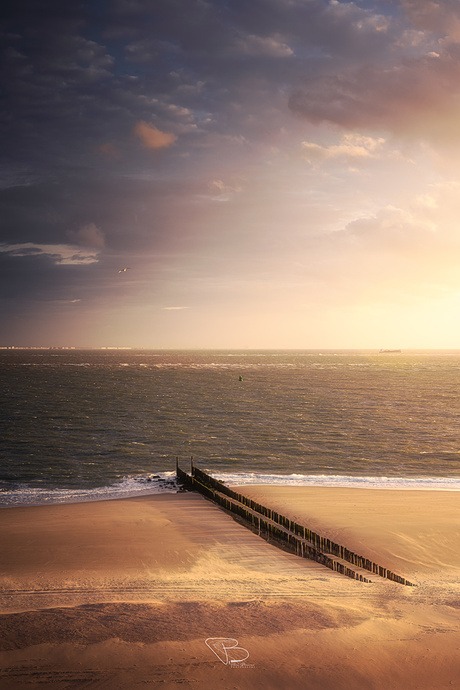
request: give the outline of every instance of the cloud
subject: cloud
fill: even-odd
[[[250,34],[237,40],[235,47],[236,52],[243,55],[252,56],[264,56],[278,58],[289,57],[293,55],[294,51],[285,43],[281,41],[276,37],[266,37]]]
[[[170,147],[177,140],[177,136],[172,133],[164,132],[158,129],[155,125],[151,125],[144,121],[139,121],[134,128],[134,133],[141,141],[144,147],[148,149],[156,150]]]
[[[446,39],[456,41],[460,40],[460,8],[457,0],[442,0],[442,2],[431,0],[398,0],[401,6],[414,25],[421,30],[431,33],[435,33],[448,38]]]
[[[379,253],[384,252],[400,256],[420,254],[419,252],[435,245],[440,241],[436,233],[436,227],[420,214],[414,212],[408,209],[399,208],[394,206],[388,206],[378,211],[375,216],[364,217],[350,222],[343,232],[343,237],[347,243],[366,252]]]
[[[212,200],[221,202],[225,201],[229,201],[234,195],[243,192],[243,186],[238,181],[232,184],[224,183],[224,180],[217,179],[212,181],[209,185],[210,188],[213,193]]]
[[[460,255],[460,240],[457,229],[457,221],[460,210],[459,182],[430,185],[425,194],[417,194],[406,206],[400,207],[389,205],[380,209],[373,215],[363,216],[347,224],[343,229],[324,238],[324,243],[319,252],[325,252],[332,264],[335,277],[331,274],[330,280],[343,280],[343,276],[351,282],[367,284],[369,289],[378,291],[381,286],[398,285],[409,293],[416,293],[434,284],[449,286],[460,290],[460,279],[458,273],[458,263]]]
[[[356,2],[345,2],[314,0],[305,1],[259,0],[252,2],[245,0],[233,0],[231,19],[237,22],[239,31],[243,35],[267,38],[288,46],[297,55],[322,55],[333,56],[340,55],[347,59],[351,56],[370,56],[380,52],[387,44],[389,39],[391,24],[388,18],[372,9],[361,8]]]
[[[375,158],[380,154],[382,147],[385,142],[384,138],[374,138],[359,134],[351,133],[343,136],[340,144],[325,146],[313,142],[307,141],[302,142],[301,146],[303,158],[313,164],[317,162],[340,158],[351,159],[358,159]]]
[[[106,156],[111,159],[117,159],[120,157],[120,153],[116,145],[112,142],[106,142],[101,144],[96,147],[96,151]]]
[[[0,253],[4,253],[16,257],[46,256],[50,258],[55,265],[73,265],[90,264],[98,262],[99,258],[97,252],[71,245],[60,244],[62,245],[25,243],[19,244],[0,244]]]
[[[182,306],[170,306],[168,307],[162,307],[162,310],[173,311],[180,310],[184,310],[189,308],[190,307]]]
[[[368,288],[405,274],[418,283],[434,273],[437,282],[449,257],[457,258],[456,223],[460,211],[453,200],[459,189],[441,191],[429,183],[457,173],[455,160],[449,167],[426,141],[460,141],[460,49],[455,43],[458,0],[361,0],[124,0],[102,3],[96,16],[88,3],[60,3],[56,0],[7,2],[11,16],[5,27],[5,118],[1,121],[6,163],[0,168],[1,265],[2,290],[19,306],[21,298],[81,300],[80,311],[89,314],[90,305],[104,304],[104,317],[95,321],[96,332],[126,303],[147,309],[156,304],[155,318],[177,324],[205,303],[216,305],[214,314],[224,314],[221,300],[240,301],[242,312],[267,296],[267,285],[285,302],[329,296],[335,291],[348,299],[348,284],[367,294]],[[119,266],[136,266],[136,275],[113,286]],[[359,185],[350,170],[360,168]],[[415,138],[424,140],[420,147],[411,146]]]
[[[105,243],[104,233],[93,223],[86,224],[76,231],[69,231],[69,236],[79,245],[86,247],[91,247],[97,249],[101,249],[104,247]]]
[[[268,139],[279,122],[286,118],[286,92],[293,90],[305,72],[315,74],[323,61],[333,61],[339,54],[347,63],[352,55],[366,58],[387,47],[389,39],[385,18],[352,2],[334,4],[321,0],[285,2],[262,0],[252,3],[234,1],[231,5],[200,0],[115,1],[101,11],[99,29],[91,31],[92,41],[84,36],[94,18],[87,2],[64,7],[51,0],[44,0],[43,6],[26,3],[10,10],[13,17],[6,39],[9,45],[5,73],[9,118],[4,119],[3,152],[11,160],[24,159],[41,174],[70,163],[77,171],[87,164],[107,167],[134,167],[141,157],[138,147],[130,147],[125,133],[133,130],[145,151],[170,149],[180,135],[183,155],[187,144],[203,146],[209,133]],[[25,29],[34,25],[33,33]]]
[[[392,66],[368,65],[360,67],[348,67],[340,71],[311,80],[307,86],[294,92],[289,101],[289,107],[295,113],[316,124],[327,122],[349,129],[365,129],[384,130],[411,137],[425,137],[437,140],[454,137],[460,140],[460,126],[458,120],[460,113],[460,47],[451,47],[440,55],[432,52],[417,58],[401,59],[399,63]]]

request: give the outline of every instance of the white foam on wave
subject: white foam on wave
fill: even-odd
[[[0,492],[0,506],[19,506],[87,502],[125,498],[154,494],[171,493],[176,493],[179,489],[174,472],[159,472],[149,475],[128,476],[111,485],[91,488],[47,488],[33,487],[22,484],[11,490],[4,490]]]
[[[363,488],[433,490],[441,490],[460,491],[460,477],[393,477],[326,475],[310,475],[292,474],[288,475],[253,473],[222,473],[211,471],[210,474],[216,479],[230,486],[256,485],[305,486],[311,486]]]
[[[87,502],[125,498],[156,494],[175,493],[181,488],[176,480],[175,472],[159,472],[155,474],[130,476],[111,485],[92,488],[64,488],[58,489],[31,487],[26,485],[20,485],[14,489],[0,491],[0,506],[4,507]],[[229,486],[259,485],[329,487],[349,488],[460,491],[460,478],[446,477],[387,477],[328,475],[310,475],[292,474],[288,475],[253,473],[230,473],[207,471],[211,476]]]

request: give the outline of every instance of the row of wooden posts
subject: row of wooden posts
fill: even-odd
[[[407,586],[415,586],[411,582],[387,569],[318,534],[273,510],[262,505],[245,496],[234,491],[195,466],[192,457],[190,476],[179,467],[179,459],[176,457],[176,474],[179,481],[187,487],[197,491],[240,518],[262,536],[279,542],[286,548],[300,556],[308,558],[349,577],[365,582],[371,582],[370,580],[327,555],[331,554],[344,561],[382,577]]]

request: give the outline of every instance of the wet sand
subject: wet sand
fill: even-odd
[[[247,486],[238,490],[417,583],[417,587],[406,587],[373,576],[371,585],[352,580],[310,561],[288,554],[258,537],[200,495],[183,493],[104,502],[2,509],[1,553],[0,688],[122,688],[151,687],[172,688],[359,690],[388,689],[437,690],[460,687],[460,497],[457,492],[407,491],[299,487]],[[243,661],[223,663],[232,656]]]

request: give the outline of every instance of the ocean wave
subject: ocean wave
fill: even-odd
[[[155,474],[128,476],[117,482],[110,485],[88,488],[45,488],[20,484],[14,488],[0,490],[0,507],[70,503],[74,503],[125,498],[154,494],[175,493],[180,489],[174,472],[159,472]]]
[[[437,490],[443,490],[460,491],[460,477],[413,477],[359,476],[329,475],[311,475],[291,474],[287,475],[254,473],[221,473],[212,471],[208,473],[216,479],[228,485],[234,485],[239,486],[252,485],[308,486],[363,488]]]
[[[169,493],[177,493],[182,488],[177,481],[174,472],[160,472],[155,474],[129,476],[111,485],[91,488],[42,488],[29,486],[22,484],[12,489],[0,489],[0,506],[6,507],[87,502]],[[262,485],[383,489],[460,491],[460,477],[402,477],[288,474],[290,475],[236,472],[232,473],[208,471],[210,475],[229,486]]]

